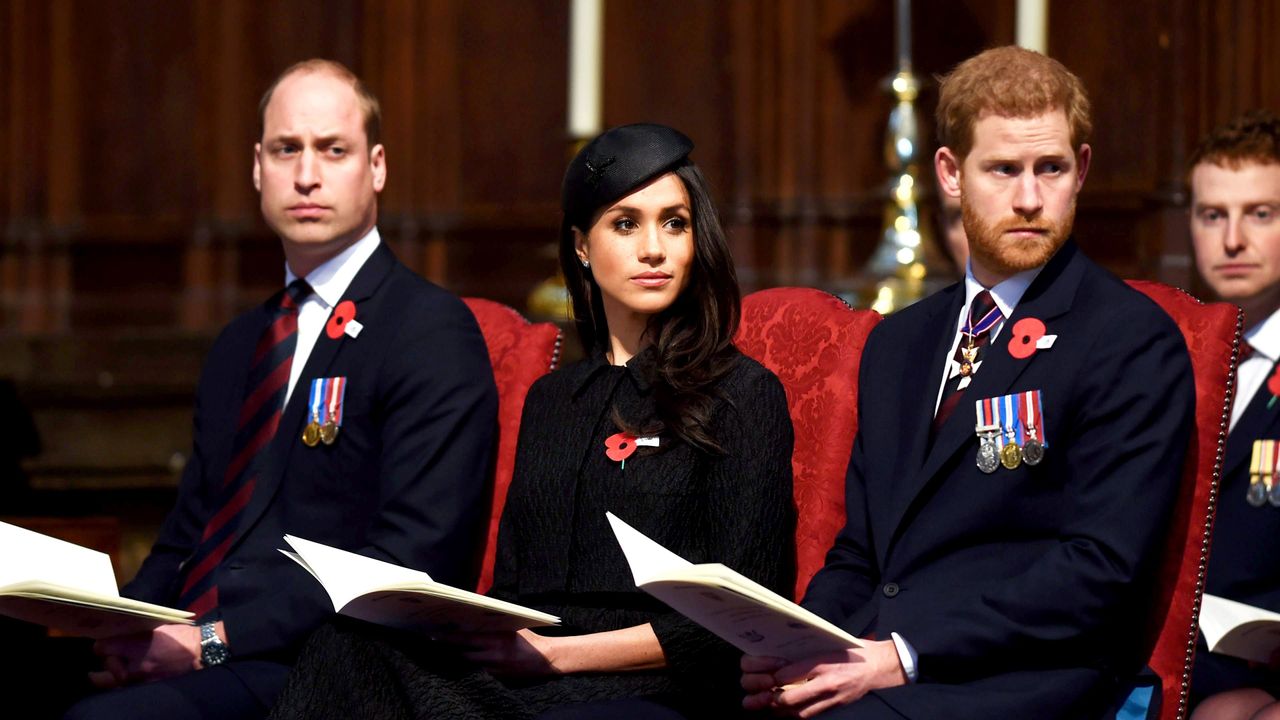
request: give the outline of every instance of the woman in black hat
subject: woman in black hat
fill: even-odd
[[[740,309],[737,280],[724,236],[702,174],[688,158],[693,142],[670,127],[631,124],[611,129],[588,144],[570,164],[563,183],[560,259],[587,359],[541,379],[530,390],[524,410],[514,475],[501,522],[492,596],[561,616],[560,627],[454,638],[452,647],[386,631],[336,622],[316,633],[272,717],[726,717],[740,710],[738,651],[638,589],[605,517],[607,510],[691,562],[721,562],[786,596],[794,580],[794,518],[791,469],[792,431],[782,387],[775,376],[732,346]]]

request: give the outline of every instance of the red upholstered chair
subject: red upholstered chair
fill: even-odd
[[[793,457],[794,493],[797,510],[797,571],[795,597],[800,598],[814,573],[822,566],[827,551],[844,522],[844,481],[857,427],[857,382],[860,359],[868,334],[882,317],[872,310],[854,310],[837,297],[811,288],[776,288],[753,293],[743,298],[741,326],[734,341],[740,350],[776,374],[784,386],[795,433]]]
[[[531,323],[513,309],[500,303],[478,298],[463,299],[475,316],[485,340],[493,369],[499,396],[497,448],[494,472],[494,486],[488,531],[478,591],[483,593],[491,586],[495,558],[498,523],[513,474],[516,447],[523,405],[530,387],[541,376],[554,369],[559,359],[562,334],[553,323]]]
[[[1204,304],[1179,289],[1150,281],[1129,281],[1130,285],[1156,301],[1176,322],[1183,333],[1191,358],[1196,390],[1195,431],[1188,448],[1180,492],[1160,573],[1159,595],[1151,610],[1149,630],[1152,649],[1148,664],[1160,677],[1162,686],[1161,720],[1181,720],[1187,716],[1188,691],[1197,635],[1197,625],[1227,430],[1242,323],[1240,309],[1226,303]]]

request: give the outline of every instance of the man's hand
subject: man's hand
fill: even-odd
[[[749,710],[770,709],[774,714],[810,718],[833,707],[854,702],[870,691],[905,684],[906,678],[893,641],[867,642],[864,647],[814,657],[793,663],[778,658],[751,656],[744,656],[740,662],[743,674],[741,685],[747,693],[742,705]]]
[[[172,677],[202,668],[201,657],[200,630],[198,626],[172,624],[161,626],[150,632],[104,639],[96,642],[93,647],[95,653],[104,659],[104,670],[90,673],[90,681],[99,688],[111,688],[133,683]],[[222,622],[217,622],[216,629],[218,635],[226,640]]]
[[[469,634],[449,638],[445,640],[460,646],[463,656],[469,660],[486,668],[495,675],[506,676],[538,677],[558,674],[553,653],[558,638],[541,636],[527,629],[514,632]]]

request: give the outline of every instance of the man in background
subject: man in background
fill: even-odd
[[[1280,115],[1255,110],[1216,129],[1204,139],[1190,161],[1191,214],[1190,223],[1196,266],[1202,278],[1218,297],[1243,308],[1245,332],[1230,422],[1205,592],[1273,611],[1280,611],[1280,556],[1275,547],[1280,535],[1280,484],[1260,466],[1265,451],[1280,438],[1280,375],[1276,375],[1280,352]],[[1195,660],[1192,689],[1196,720],[1215,718],[1280,718],[1280,672],[1228,656],[1209,653],[1202,640]]]
[[[327,594],[305,571],[279,552],[286,532],[427,572],[442,582],[468,589],[474,585],[487,508],[489,467],[497,399],[485,345],[473,317],[459,299],[416,275],[396,260],[376,231],[377,201],[387,173],[377,100],[351,71],[335,61],[311,60],[288,68],[267,91],[260,104],[261,138],[254,147],[253,176],[266,222],[280,238],[285,256],[284,285],[271,299],[234,320],[217,339],[200,380],[194,418],[194,449],[180,484],[178,500],[136,578],[121,591],[128,597],[193,611],[197,625],[166,625],[150,633],[97,642],[104,665],[93,681],[112,690],[89,698],[71,709],[70,718],[248,718],[264,716],[283,685],[292,657],[310,632],[334,611]]]

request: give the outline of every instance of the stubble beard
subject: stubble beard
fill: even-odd
[[[990,224],[986,223],[963,193],[961,199],[962,222],[969,241],[970,253],[981,266],[1004,277],[1043,266],[1061,248],[1071,234],[1076,207],[1076,199],[1072,197],[1070,205],[1060,222],[1054,223],[1043,218],[1029,219],[1018,217],[1009,217]],[[1004,237],[1006,232],[1016,228],[1032,228],[1048,231],[1044,234],[1025,239],[1012,239]]]

